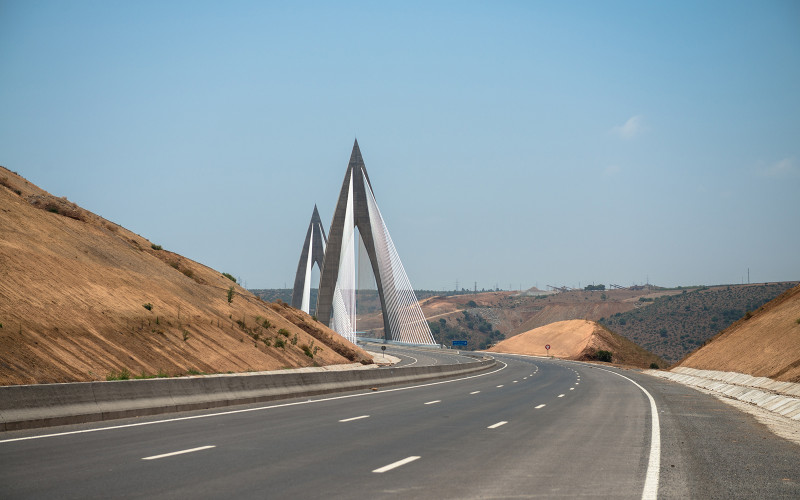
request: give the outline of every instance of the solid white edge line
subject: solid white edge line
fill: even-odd
[[[376,469],[371,472],[375,473],[383,473],[406,464],[414,461],[422,457],[419,456],[409,456],[409,457],[387,465],[383,467]]]
[[[361,393],[288,403],[283,403],[269,406],[231,410],[215,413],[207,413],[189,416],[135,423],[89,429],[15,438],[0,440],[0,444],[12,442],[55,437],[111,430],[174,422],[206,418],[273,409],[343,399],[368,396],[375,396],[400,391],[451,383],[490,375],[504,370],[508,365],[500,360],[496,360],[504,366],[490,372],[449,380],[383,390],[376,392],[361,392]]]
[[[499,422],[494,424],[487,427],[489,429],[494,429],[499,427],[508,423],[507,421],[501,421]]]
[[[657,407],[653,398],[647,390],[635,381],[623,375],[600,367],[592,366],[594,368],[611,373],[626,379],[638,387],[647,397],[650,403],[651,417],[651,430],[650,451],[648,463],[642,495],[642,500],[657,500],[660,468],[660,426]],[[536,358],[536,356],[504,353],[496,353],[514,356]]]
[[[626,379],[638,387],[647,397],[650,403],[651,419],[651,440],[650,453],[642,495],[642,500],[657,500],[659,482],[660,464],[660,425],[656,403],[650,393],[643,387],[633,380],[625,376],[615,372],[601,368],[598,369],[608,372]]]
[[[367,415],[363,415],[361,416],[353,417],[339,420],[339,422],[348,422],[366,418],[368,418],[371,416]]]
[[[418,361],[418,359],[412,356],[407,355],[405,356],[414,360],[414,362],[407,365],[402,365],[405,366],[411,366],[417,363]]]
[[[142,458],[142,460],[153,460],[172,456],[190,453],[213,448],[217,447],[214,445],[205,446],[189,449],[173,452],[152,456]]]

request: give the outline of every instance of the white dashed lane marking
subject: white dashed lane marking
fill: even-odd
[[[539,409],[544,407],[547,405],[545,404],[541,404],[537,406],[536,405],[535,409]]]
[[[494,424],[487,427],[489,429],[494,429],[499,427],[508,423],[507,421],[501,421],[499,422]]]
[[[433,400],[435,401],[430,401],[423,404],[427,405],[439,403],[442,401],[440,400]]]
[[[472,395],[480,393],[482,391],[474,391],[469,394]]]
[[[363,415],[361,416],[353,417],[339,420],[339,422],[348,422],[366,418],[369,418],[369,415]]]
[[[383,473],[391,470],[414,461],[422,457],[418,456],[409,456],[409,457],[387,465],[383,467],[376,469],[371,472],[375,473]]]
[[[215,445],[204,446],[195,448],[178,451],[157,455],[142,458],[142,460],[153,460],[168,457],[184,454],[200,451],[208,449],[215,448]]]

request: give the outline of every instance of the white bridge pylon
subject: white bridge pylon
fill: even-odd
[[[385,339],[395,341],[422,344],[436,344],[377,204],[357,141],[354,145],[328,236],[321,273],[317,307],[317,319],[350,341],[355,343],[356,321],[356,240],[359,236],[370,262],[375,279],[383,315]]]

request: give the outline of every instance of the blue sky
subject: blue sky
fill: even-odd
[[[740,283],[750,271],[751,282],[800,280],[800,2],[218,2],[0,1],[0,163],[41,186],[181,254],[241,278],[251,289],[290,286],[314,203],[328,226],[354,140],[357,136],[379,205],[414,288],[495,287],[652,283],[665,286]]]

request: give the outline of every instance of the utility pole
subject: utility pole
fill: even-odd
[[[474,293],[477,294],[477,281],[475,281],[474,284]]]

